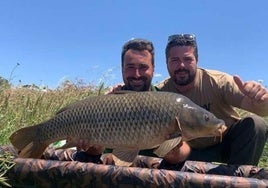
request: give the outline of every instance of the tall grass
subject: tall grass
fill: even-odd
[[[2,153],[1,151],[0,156],[0,187],[11,187],[11,185],[7,183],[8,180],[9,179],[4,176],[7,171],[12,168],[15,164],[13,161],[14,155],[13,157],[10,153],[6,152]]]
[[[80,86],[76,84],[68,83],[54,90],[50,90],[46,91],[39,90],[26,88],[10,88],[0,89],[0,145],[10,144],[8,139],[12,132],[22,127],[36,124],[41,122],[51,117],[61,108],[73,102],[87,97],[93,95],[98,95],[99,89],[100,86],[96,87],[88,85],[89,86]],[[268,144],[266,143],[264,151],[260,161],[259,166],[268,167]],[[266,117],[267,123],[268,121],[268,117]],[[101,90],[103,93],[106,90]],[[242,114],[245,113],[241,111]]]
[[[22,88],[16,88],[0,89],[0,145],[9,144],[8,138],[12,132],[16,130],[25,126],[33,125],[41,122],[51,117],[61,108],[75,101],[85,98],[89,96],[98,94],[98,88],[90,86],[83,87],[79,87],[74,84],[67,84],[57,89],[44,91],[36,89]]]

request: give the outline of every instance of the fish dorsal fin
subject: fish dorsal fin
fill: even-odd
[[[177,133],[177,137],[164,141],[154,152],[158,157],[163,157],[170,151],[174,148],[181,142],[182,138],[179,133],[178,135]],[[172,137],[176,136],[174,135],[176,134],[172,134]]]
[[[115,150],[114,148],[112,154],[113,154],[115,165],[120,166],[130,166],[138,154],[139,152],[139,150],[128,150],[117,148]]]
[[[120,90],[116,91],[110,94],[125,94],[132,93],[136,93],[136,91],[128,90]]]

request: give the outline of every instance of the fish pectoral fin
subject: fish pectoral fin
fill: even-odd
[[[175,138],[181,137],[183,135],[179,132],[174,132],[176,133],[172,133],[168,135],[168,140]]]
[[[139,152],[139,150],[126,150],[118,148],[115,149],[114,148],[112,154],[115,156],[113,156],[115,164],[115,165],[120,166],[130,166],[138,154]]]
[[[164,141],[161,145],[160,143],[159,147],[153,152],[159,157],[163,157],[170,151],[174,148],[182,141],[182,137],[178,135],[177,137]]]

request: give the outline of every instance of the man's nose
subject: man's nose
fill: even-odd
[[[135,75],[136,77],[140,77],[141,76],[140,71],[137,67],[135,70]]]
[[[184,61],[179,60],[178,62],[177,60],[177,65],[180,67],[185,67],[185,65]]]

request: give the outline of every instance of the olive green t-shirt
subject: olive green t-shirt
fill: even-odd
[[[187,97],[200,106],[213,113],[216,117],[225,121],[227,128],[234,123],[240,118],[234,107],[240,107],[244,94],[240,91],[238,87],[234,81],[232,76],[222,72],[213,70],[209,70],[198,68],[194,82],[194,87],[186,92],[181,94]],[[216,139],[213,137],[208,138],[200,138],[189,141],[189,145],[195,148],[202,148],[210,146],[215,144],[220,141],[220,137]],[[176,87],[174,82],[170,77],[157,85],[157,87],[162,91],[167,91],[171,92],[180,93]]]

